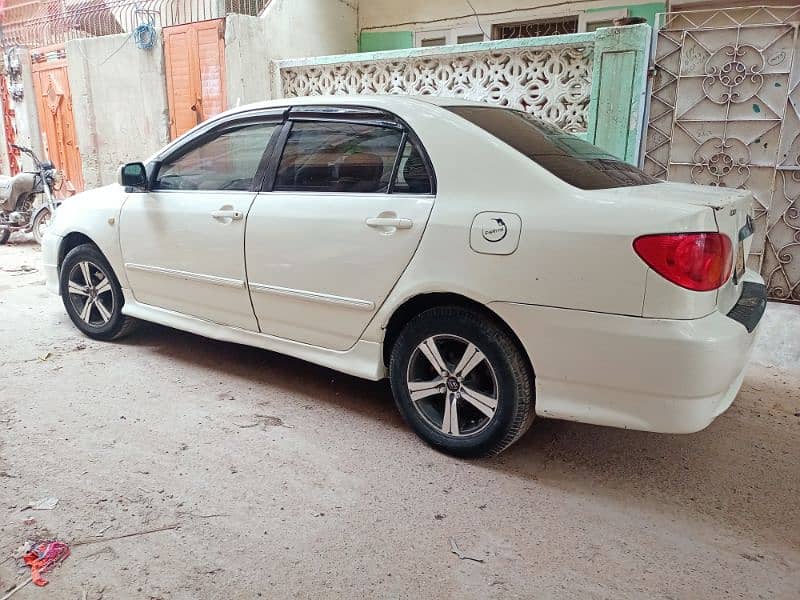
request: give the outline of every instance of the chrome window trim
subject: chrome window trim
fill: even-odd
[[[406,192],[402,193],[394,193],[390,194],[382,192],[335,192],[313,191],[295,191],[274,190],[270,191],[265,191],[257,192],[258,196],[266,194],[271,195],[277,194],[281,195],[316,196],[329,196],[336,197],[345,196],[351,198],[386,198],[390,196],[394,198],[425,199],[435,199],[437,196],[430,194],[415,194]]]

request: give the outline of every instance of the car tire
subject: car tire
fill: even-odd
[[[389,362],[390,381],[395,401],[401,414],[419,436],[437,450],[459,457],[480,457],[498,454],[515,442],[527,431],[534,419],[534,379],[532,369],[518,342],[508,330],[481,311],[465,307],[451,306],[432,308],[421,313],[408,322],[393,345]]]
[[[135,328],[137,321],[130,317],[123,315],[121,311],[124,304],[124,298],[120,284],[110,265],[98,248],[91,244],[85,244],[72,249],[63,260],[59,275],[60,294],[67,313],[74,324],[80,331],[90,338],[105,341],[118,339],[128,334]]]

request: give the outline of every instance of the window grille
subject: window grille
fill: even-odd
[[[514,23],[498,24],[493,26],[492,35],[492,39],[498,40],[558,35],[576,33],[578,32],[578,16],[564,17],[545,19]]]

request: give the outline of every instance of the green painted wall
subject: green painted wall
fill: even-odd
[[[629,17],[641,17],[647,19],[648,25],[655,26],[655,14],[666,12],[666,4],[663,2],[652,3],[623,6],[612,6],[594,9],[586,9],[587,13],[597,12],[610,10],[627,9],[627,13]]]
[[[666,4],[662,2],[660,3],[653,3],[629,6],[628,13],[629,17],[642,17],[646,19],[648,23],[653,27],[655,26],[655,14],[666,12]]]
[[[413,32],[407,31],[390,31],[386,32],[362,32],[359,39],[359,52],[369,52],[412,48],[414,44]]]
[[[521,40],[515,39],[487,42],[462,46],[457,45],[431,48],[413,48],[413,32],[362,32],[359,54],[319,57],[281,61],[281,66],[299,66],[333,64],[456,54],[479,48],[483,50],[569,46],[576,45],[594,47],[592,83],[587,128],[579,137],[597,145],[626,162],[637,165],[642,132],[647,80],[647,69],[651,28],[647,23],[620,27],[601,28],[595,32],[590,32]],[[659,11],[652,8],[652,15]]]
[[[596,34],[594,49],[594,59],[588,129],[586,139],[621,159],[632,164],[638,164],[639,145],[644,109],[650,26],[645,24],[622,27],[600,29]]]

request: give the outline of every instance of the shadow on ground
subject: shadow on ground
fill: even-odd
[[[780,539],[800,548],[800,530],[797,500],[800,495],[800,463],[795,459],[800,438],[800,418],[768,410],[762,399],[787,393],[784,383],[759,380],[763,373],[752,373],[732,408],[704,431],[689,435],[667,435],[623,430],[560,421],[538,420],[522,440],[498,457],[479,461],[481,466],[544,485],[576,492],[588,498],[599,494],[661,513],[678,513],[754,535]],[[150,348],[154,355],[215,371],[224,376],[280,388],[291,394],[298,392],[314,401],[352,412],[398,430],[398,435],[407,428],[395,409],[388,383],[365,381],[283,355],[250,347],[212,340],[148,323],[121,343]],[[757,392],[747,383],[759,379]]]

